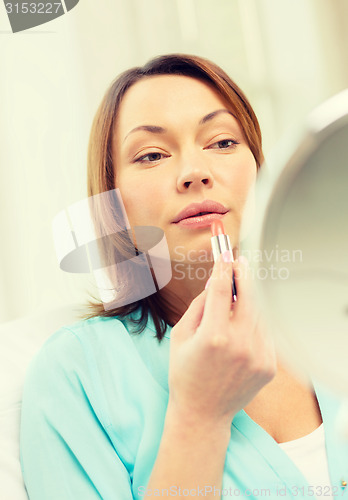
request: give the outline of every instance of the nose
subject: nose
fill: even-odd
[[[177,183],[177,187],[178,191],[183,192],[187,191],[189,189],[193,190],[197,189],[197,190],[201,189],[203,185],[207,188],[211,188],[213,184],[213,177],[211,173],[208,168],[204,166],[200,167],[196,167],[194,168],[188,168],[181,172],[178,176]]]

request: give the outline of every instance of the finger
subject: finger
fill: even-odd
[[[175,335],[180,335],[180,337],[186,338],[192,335],[196,330],[200,324],[202,319],[204,308],[207,292],[207,290],[203,290],[198,296],[193,299],[190,305],[177,324],[175,330]]]
[[[220,331],[226,324],[230,317],[232,298],[232,264],[231,260],[226,262],[222,259],[228,257],[230,253],[226,252],[224,254],[219,256],[218,260],[215,263],[211,275],[211,280],[207,289],[207,293],[202,321],[202,324],[210,325],[214,326],[214,331]],[[204,330],[209,332],[209,327]]]

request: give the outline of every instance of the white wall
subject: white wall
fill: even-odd
[[[266,154],[289,128],[300,121],[311,108],[334,93],[348,86],[348,69],[346,63],[348,43],[348,8],[346,0],[120,0],[80,0],[79,4],[69,13],[47,24],[12,35],[4,7],[0,4],[0,44],[1,66],[0,91],[0,239],[0,322],[56,305],[72,302],[84,302],[93,284],[92,276],[63,273],[58,266],[51,235],[51,221],[58,212],[86,195],[86,153],[89,131],[94,112],[108,84],[118,73],[131,66],[142,64],[155,55],[173,52],[188,52],[210,58],[222,66],[246,92],[254,106],[263,129]]]

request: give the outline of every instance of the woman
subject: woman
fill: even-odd
[[[180,54],[154,58],[147,65],[124,72],[109,88],[98,110],[92,129],[89,153],[89,196],[118,188],[131,226],[155,226],[164,230],[170,254],[172,277],[169,283],[152,295],[116,308],[99,304],[90,318],[60,330],[48,340],[31,366],[24,390],[21,438],[21,459],[24,478],[30,499],[124,499],[165,496],[204,496],[209,499],[227,496],[303,496],[343,494],[348,462],[347,448],[337,442],[332,426],[338,402],[311,384],[305,386],[290,373],[276,354],[254,301],[246,260],[240,257],[233,264],[226,254],[213,265],[210,247],[210,223],[188,224],[183,210],[193,204],[200,213],[204,200],[214,201],[237,256],[242,215],[262,161],[261,137],[257,120],[248,100],[232,80],[218,67],[205,59]],[[96,207],[96,228],[102,234],[102,226],[112,227],[114,219],[107,204]],[[316,463],[296,458],[289,449],[281,450],[284,442],[295,444],[304,459],[314,442]],[[232,270],[235,274],[238,299],[232,306],[231,288]],[[110,256],[110,241],[102,241],[102,256]],[[117,240],[117,227],[111,244],[125,249],[127,242]],[[205,287],[208,273],[212,270],[210,283]]]

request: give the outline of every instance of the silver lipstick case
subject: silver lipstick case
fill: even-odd
[[[229,236],[226,234],[219,234],[221,235],[213,236],[211,238],[211,243],[213,254],[214,262],[216,262],[220,254],[224,253],[225,251],[229,251],[231,255],[232,259],[232,263],[234,261],[232,249]]]

